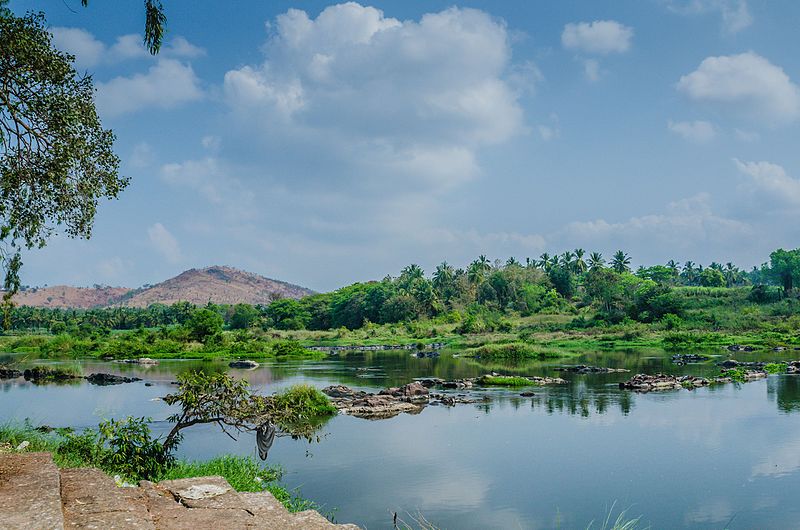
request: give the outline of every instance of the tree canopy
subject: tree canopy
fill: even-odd
[[[54,233],[61,231],[69,237],[90,237],[99,198],[114,199],[129,182],[118,174],[119,160],[112,149],[115,138],[112,132],[103,128],[94,106],[92,77],[78,75],[73,66],[74,57],[53,47],[43,14],[33,12],[18,18],[0,4],[0,155],[0,257],[5,272],[4,285],[6,306],[20,285],[18,273],[22,264],[20,248],[42,248]]]

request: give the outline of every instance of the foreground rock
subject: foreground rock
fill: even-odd
[[[567,366],[555,368],[556,371],[583,374],[608,373],[621,373],[630,372],[630,370],[605,367],[601,367],[584,365],[578,365],[574,366]]]
[[[269,492],[237,493],[224,478],[217,476],[164,481],[158,484],[142,481],[138,487],[118,487],[113,478],[94,468],[56,469],[50,453],[27,453],[23,454],[0,454],[0,528],[19,530],[60,530],[64,528],[174,530],[228,529],[305,530],[357,530],[358,526],[332,523],[313,510],[291,513]]]

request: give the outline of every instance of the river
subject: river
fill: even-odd
[[[562,374],[569,384],[535,389],[534,397],[521,397],[518,389],[490,389],[487,403],[427,407],[419,414],[372,421],[337,415],[325,425],[319,444],[279,437],[267,460],[286,469],[285,484],[334,513],[336,521],[356,523],[370,529],[390,528],[393,511],[407,521],[419,514],[439,528],[586,528],[593,519],[597,528],[612,506],[657,528],[791,528],[800,526],[800,375],[772,375],[756,382],[642,395],[620,390],[616,384],[633,374],[618,373],[595,375]],[[227,370],[226,362],[166,361],[152,367],[105,362],[77,361],[84,373],[104,372],[142,377],[142,382],[102,387],[81,381],[74,384],[37,386],[20,379],[0,381],[0,421],[28,419],[34,424],[93,428],[102,419],[132,415],[153,417],[155,431],[164,431],[169,409],[158,397],[172,391],[176,372],[196,368]],[[487,370],[465,359],[449,357],[418,359],[405,352],[369,352],[332,356],[324,360],[265,363],[255,370],[229,370],[249,380],[256,391],[270,393],[297,382],[320,387],[338,383],[371,391],[408,382],[417,377],[461,378],[479,376]],[[587,363],[647,373],[661,372],[712,375],[719,370],[712,364],[674,366],[663,352],[593,352],[574,359],[529,363],[512,370],[527,375],[559,375],[552,368],[561,364]],[[235,442],[211,426],[189,428],[178,456],[200,459],[224,453],[255,455],[254,435],[243,434]],[[793,358],[788,354],[737,354],[739,360]],[[0,356],[0,361],[19,360],[19,356]]]

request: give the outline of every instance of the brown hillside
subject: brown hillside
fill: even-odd
[[[173,278],[143,290],[133,291],[117,300],[114,304],[135,307],[145,307],[154,303],[170,304],[179,301],[186,301],[198,305],[203,305],[210,301],[223,304],[245,303],[252,304],[268,304],[277,298],[299,298],[314,293],[310,290],[296,285],[271,279],[255,274],[224,266],[213,266],[201,269],[190,269]]]
[[[120,287],[102,287],[98,288],[65,286],[61,285],[23,291],[16,294],[13,299],[16,305],[55,308],[81,308],[85,309],[110,305],[120,298],[128,293],[132,289]]]

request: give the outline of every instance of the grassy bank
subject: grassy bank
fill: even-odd
[[[253,492],[266,490],[273,494],[286,508],[293,512],[317,508],[314,503],[301,497],[297,491],[288,489],[280,483],[284,473],[280,467],[261,464],[251,457],[224,455],[207,460],[201,461],[177,460],[159,475],[154,481],[215,475],[223,476],[235,490]],[[38,428],[24,424],[0,424],[0,452],[12,452],[24,442],[29,442],[24,451],[46,451],[52,453],[55,464],[61,468],[88,467],[96,467],[111,475],[119,475],[122,480],[136,482],[133,478],[126,476],[123,469],[115,466],[106,459],[97,458],[96,454],[88,445],[85,438],[69,429],[60,429]]]

